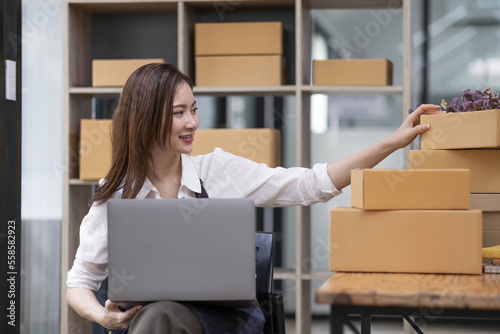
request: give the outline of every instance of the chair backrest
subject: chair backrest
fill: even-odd
[[[274,286],[273,281],[274,263],[276,239],[276,233],[256,232],[255,235],[256,263],[256,297],[259,302],[269,298],[269,294],[273,291]]]

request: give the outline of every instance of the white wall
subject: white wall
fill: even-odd
[[[23,69],[22,82],[22,219],[37,220],[62,220],[62,176],[61,171],[62,137],[62,51],[61,24],[61,0],[24,0],[22,4],[22,65]]]
[[[61,22],[61,0],[22,0],[22,7],[22,158],[22,200],[21,204],[22,232],[21,294],[22,298],[21,333],[59,333],[60,305],[60,253],[62,206],[62,180],[61,167],[62,145],[62,49]]]

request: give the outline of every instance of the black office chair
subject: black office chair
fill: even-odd
[[[283,294],[279,291],[274,291],[274,282],[273,278],[274,270],[274,265],[276,242],[276,233],[256,232],[255,237],[256,263],[256,297],[260,307],[262,310],[266,319],[264,334],[285,334],[285,320],[283,300]],[[107,296],[107,277],[96,294],[99,301],[103,306]],[[108,333],[105,329],[94,322],[93,334],[103,334]]]
[[[274,282],[273,278],[276,241],[276,233],[256,232],[255,236],[256,262],[256,296],[260,307],[265,315],[266,323],[264,330],[264,334],[285,334],[285,321],[283,299],[281,291],[274,291]]]

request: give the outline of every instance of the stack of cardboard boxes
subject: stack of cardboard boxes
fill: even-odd
[[[284,84],[284,68],[285,64],[283,54],[283,28],[281,22],[249,22],[245,23],[195,23],[195,80],[197,86],[277,86]]]
[[[92,119],[83,119],[80,121],[79,178],[82,180],[89,181],[98,180],[106,175],[111,166],[111,120],[107,119],[96,120]],[[163,58],[155,58],[151,59],[94,59],[92,62],[92,87],[123,87],[131,74],[138,68],[150,63],[167,63]]]
[[[205,86],[273,85],[282,85],[283,69],[283,31],[281,22],[266,22],[262,23],[236,23],[196,24],[197,84]],[[226,151],[275,168],[280,164],[280,135],[277,130],[269,129],[208,129],[197,131],[193,155],[205,154],[213,151],[215,147],[220,147]],[[111,120],[82,119],[80,124],[79,179],[87,181],[94,181],[105,177],[111,166],[112,145],[111,140]],[[93,60],[92,85],[96,87],[122,87],[132,72],[136,69],[148,63],[165,63],[165,59],[144,59],[108,60]]]
[[[480,274],[482,270],[481,257],[482,229],[481,210],[470,210],[470,188],[469,171],[461,169],[425,170],[367,170],[353,170],[351,176],[352,208],[336,208],[331,210],[330,271],[425,273]]]
[[[421,136],[421,150],[410,151],[410,166],[415,169],[432,168],[463,168],[470,169],[471,183],[471,207],[483,210],[483,247],[500,245],[500,110],[487,110],[483,111],[452,113],[438,115],[425,115],[420,118],[422,123],[430,124],[431,128]]]

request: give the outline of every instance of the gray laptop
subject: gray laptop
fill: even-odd
[[[192,301],[235,306],[248,306],[255,302],[255,209],[252,199],[117,199],[108,201],[108,297],[115,302],[143,302],[163,300]]]

